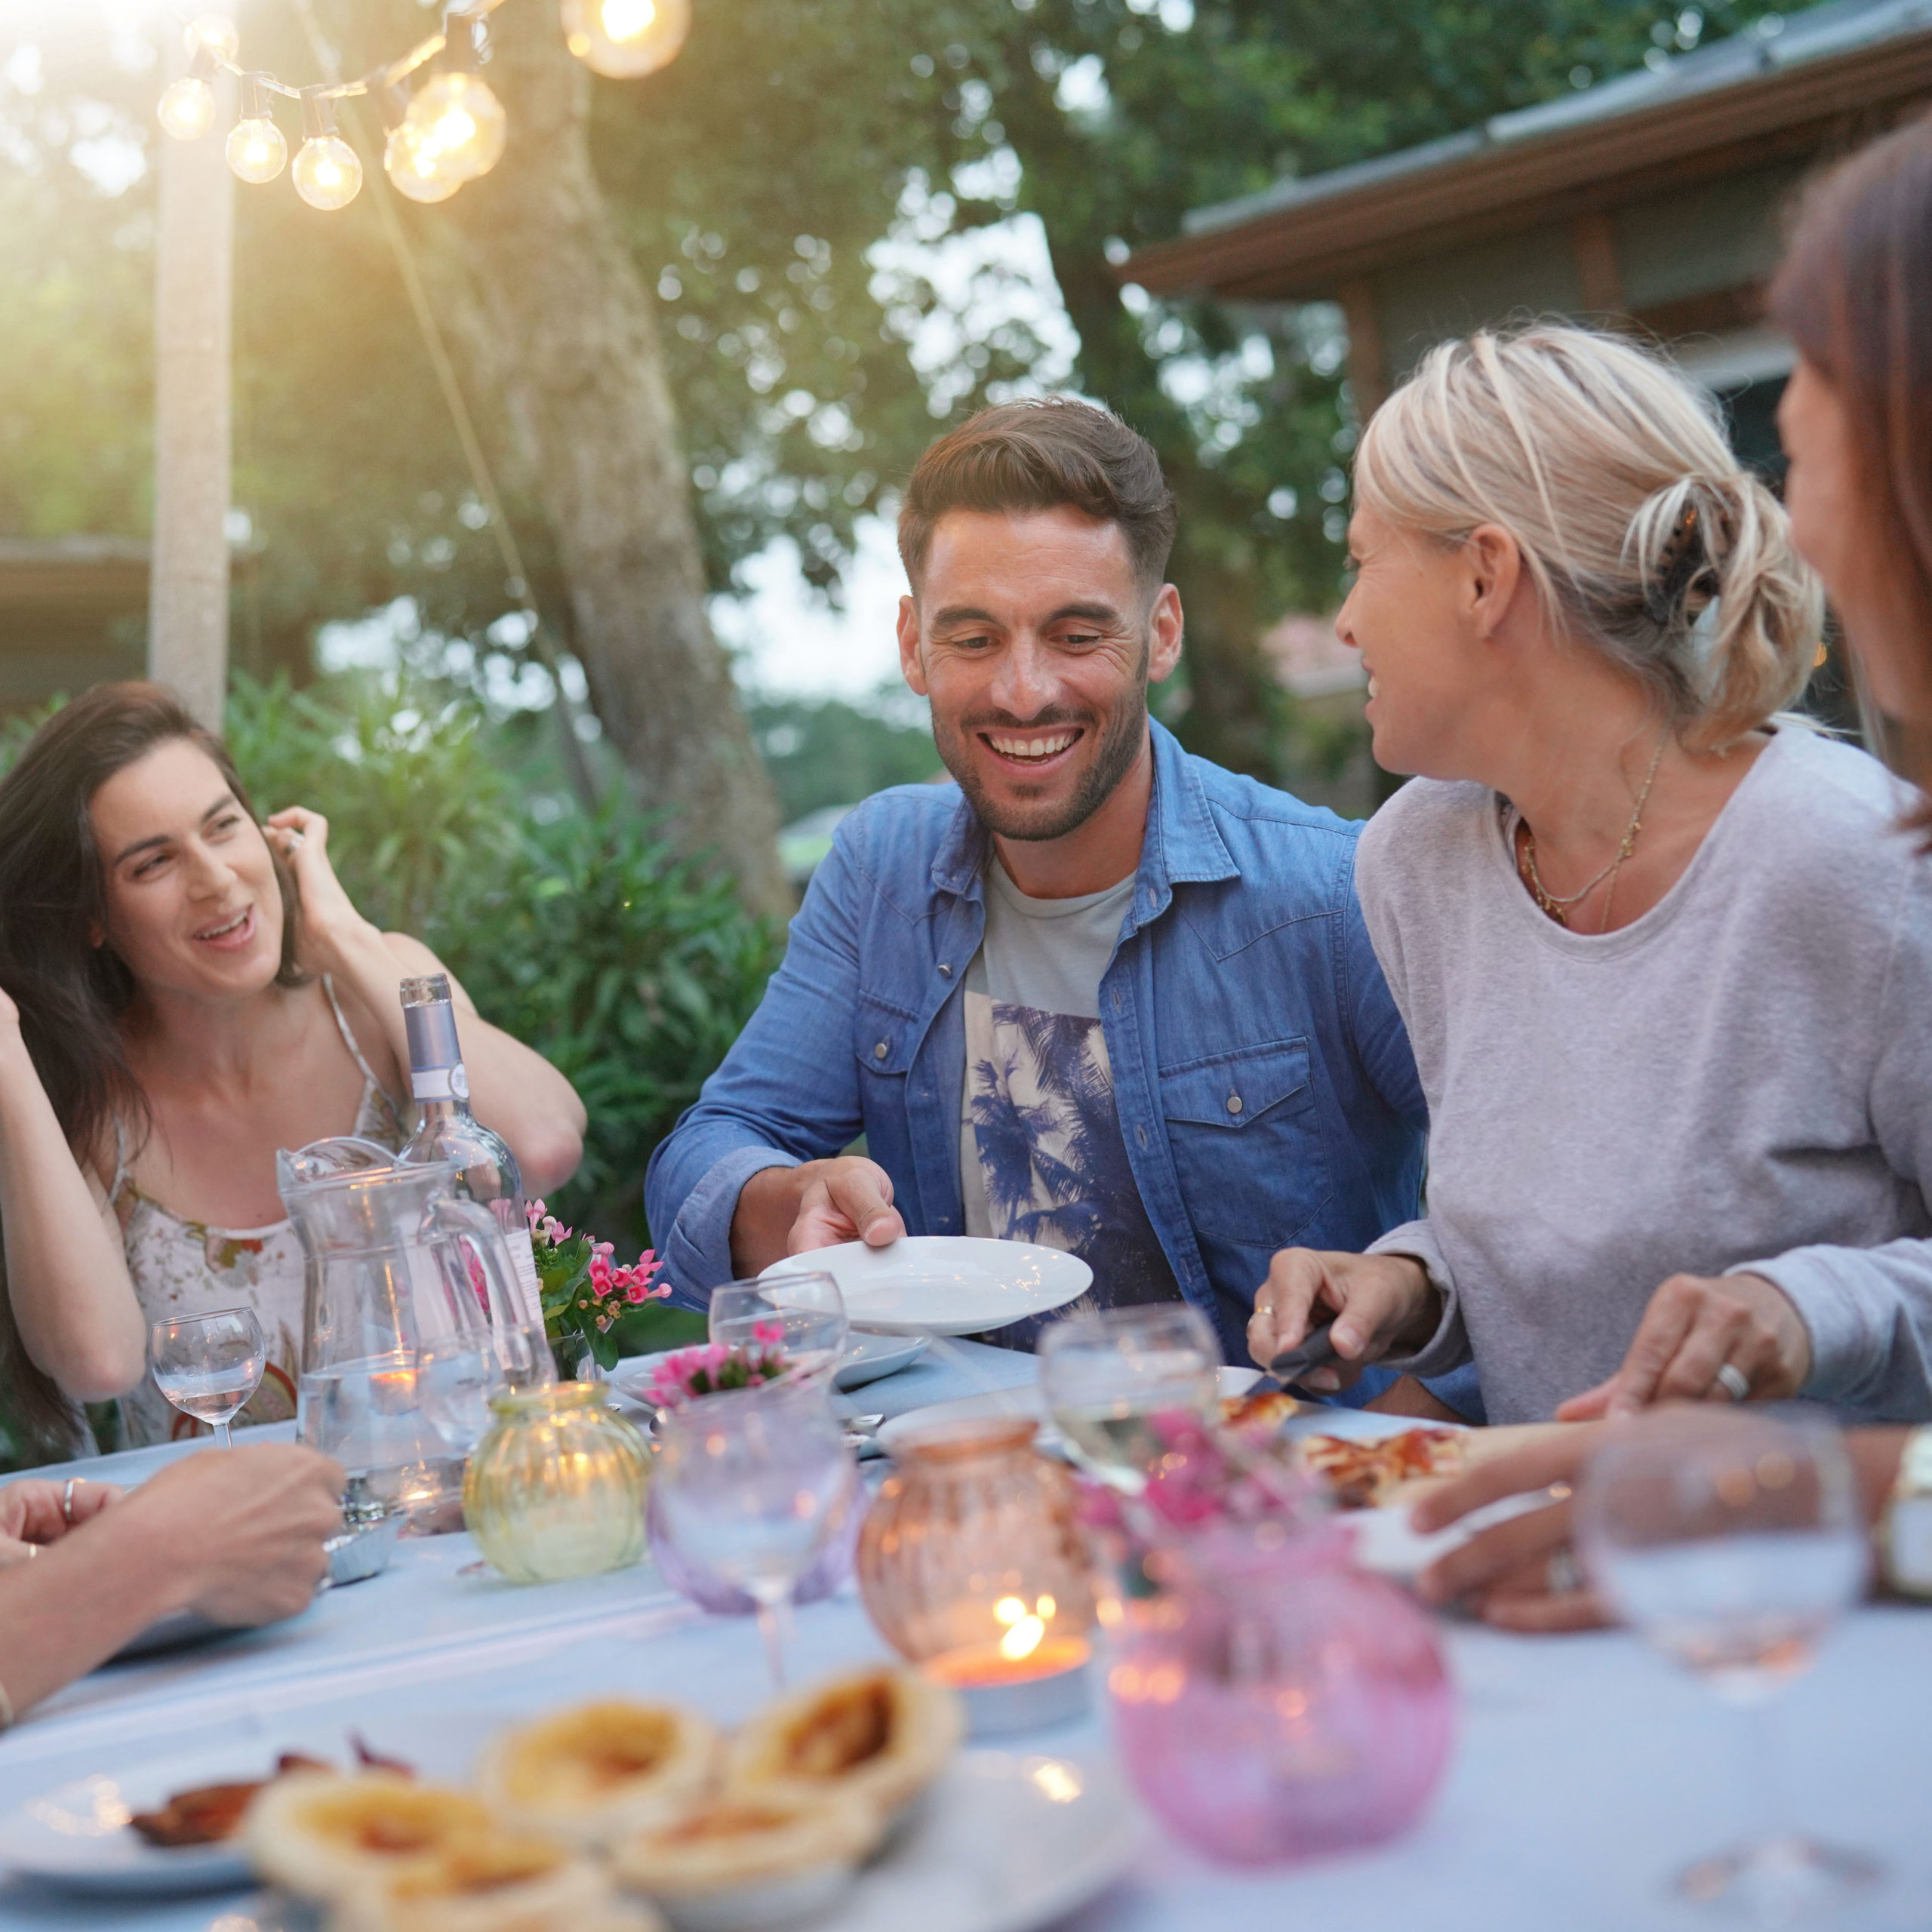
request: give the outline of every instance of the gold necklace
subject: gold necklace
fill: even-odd
[[[1613,859],[1580,891],[1563,897],[1551,894],[1542,880],[1537,864],[1535,834],[1526,820],[1522,821],[1525,835],[1524,859],[1518,869],[1542,912],[1567,929],[1570,924],[1568,912],[1607,879],[1611,887],[1606,898],[1602,930],[1607,930],[1617,872],[1634,851],[1641,828],[1641,814],[1651,792],[1670,732],[1667,725],[1658,743],[1627,829]]]

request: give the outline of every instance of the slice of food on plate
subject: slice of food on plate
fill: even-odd
[[[259,1875],[285,1889],[314,1900],[337,1899],[357,1886],[429,1868],[451,1844],[495,1832],[500,1823],[482,1800],[468,1792],[377,1772],[350,1777],[305,1771],[272,1782],[258,1795],[248,1812],[242,1833],[245,1849]]]
[[[1246,1394],[1221,1398],[1219,1406],[1222,1424],[1246,1432],[1270,1432],[1290,1418],[1302,1412],[1304,1404],[1284,1389],[1254,1390]]]
[[[619,1884],[654,1898],[679,1932],[755,1932],[823,1913],[845,1892],[884,1835],[885,1817],[870,1799],[835,1786],[828,1789],[731,1791],[694,1801],[681,1814],[620,1841],[612,1849],[612,1867]]]
[[[225,1841],[236,1835],[251,1802],[274,1779],[303,1770],[329,1771],[333,1768],[324,1761],[297,1752],[282,1753],[270,1778],[227,1782],[193,1787],[170,1795],[156,1810],[131,1815],[128,1826],[149,1845],[168,1849],[205,1846]]]
[[[964,1731],[961,1707],[955,1693],[908,1669],[884,1667],[844,1675],[780,1700],[747,1723],[734,1738],[727,1758],[725,1780],[728,1789],[741,1793],[844,1792],[860,1797],[888,1819],[926,1789],[951,1763]]]
[[[478,1768],[478,1783],[485,1798],[515,1822],[580,1846],[597,1845],[675,1810],[707,1786],[717,1768],[721,1746],[718,1733],[703,1717],[678,1706],[614,1700],[581,1704],[502,1733],[491,1742]]]
[[[458,1837],[408,1869],[361,1880],[337,1900],[329,1932],[661,1932],[662,1921],[646,1904],[620,1898],[601,1867],[550,1840],[500,1828],[490,1833]]]
[[[1297,1438],[1294,1446],[1299,1466],[1327,1485],[1337,1507],[1344,1510],[1381,1508],[1395,1503],[1411,1484],[1457,1474],[1464,1466],[1472,1432],[1423,1426],[1394,1435],[1369,1439],[1346,1438],[1327,1435],[1309,1435]]]

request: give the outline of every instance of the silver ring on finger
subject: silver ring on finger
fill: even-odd
[[[62,1510],[64,1521],[71,1526],[73,1520],[72,1509],[75,1489],[79,1478],[69,1478],[66,1481],[62,1499]]]
[[[1730,1401],[1740,1403],[1748,1399],[1752,1392],[1749,1377],[1734,1364],[1726,1361],[1717,1368],[1714,1379],[1715,1385],[1723,1389]]]
[[[285,851],[292,852],[302,846],[305,842],[305,834],[298,829],[289,829],[285,832]]]
[[[1546,1584],[1551,1595],[1562,1595],[1574,1593],[1583,1586],[1582,1574],[1572,1546],[1565,1542],[1551,1551],[1546,1564]]]

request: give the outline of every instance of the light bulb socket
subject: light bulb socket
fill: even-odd
[[[266,75],[260,72],[243,73],[241,80],[241,109],[240,119],[272,119],[272,112]]]
[[[186,78],[205,82],[211,82],[219,70],[220,63],[217,52],[205,40],[199,41],[191,56]]]
[[[339,133],[333,99],[318,85],[303,88],[301,94],[304,140],[311,140],[335,136]]]
[[[484,23],[481,17],[453,10],[445,16],[444,24],[445,46],[435,63],[440,71],[479,73],[484,59],[483,45]]]

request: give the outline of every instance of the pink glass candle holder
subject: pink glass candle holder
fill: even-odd
[[[1161,1550],[1155,1564],[1166,1587],[1118,1624],[1108,1684],[1117,1740],[1129,1775],[1145,1802],[1181,1840],[1210,1857],[1237,1865],[1267,1866],[1369,1846],[1397,1836],[1418,1818],[1446,1769],[1454,1730],[1454,1695],[1435,1629],[1427,1615],[1394,1585],[1352,1567],[1346,1537],[1331,1525],[1301,1530],[1269,1523],[1218,1527]]]

